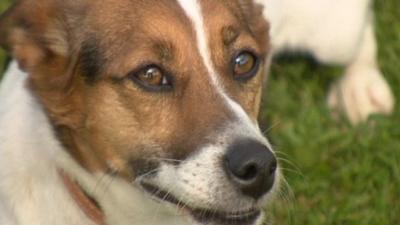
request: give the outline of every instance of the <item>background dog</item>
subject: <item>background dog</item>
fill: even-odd
[[[328,104],[332,110],[345,113],[353,124],[367,120],[370,115],[377,113],[388,115],[393,112],[394,104],[394,98],[387,83],[379,70],[376,55],[376,41],[374,31],[372,5],[372,0],[358,0],[349,2],[345,0],[334,1],[324,0],[259,0],[260,3],[265,3],[265,14],[271,26],[272,45],[275,53],[286,51],[294,51],[312,54],[319,62],[346,66],[345,74],[329,91]]]

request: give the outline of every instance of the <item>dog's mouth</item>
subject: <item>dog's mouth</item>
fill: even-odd
[[[261,210],[256,208],[251,209],[243,211],[231,212],[225,212],[213,209],[194,208],[187,205],[181,201],[176,197],[166,191],[161,189],[154,185],[142,182],[141,185],[145,191],[157,200],[163,202],[167,202],[177,206],[179,208],[186,211],[198,222],[202,224],[207,224],[230,225],[245,225],[254,224],[257,219],[261,216]]]

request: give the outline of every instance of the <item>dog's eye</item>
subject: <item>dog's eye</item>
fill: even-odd
[[[259,59],[256,55],[249,51],[243,51],[236,55],[233,61],[233,70],[235,79],[242,80],[247,80],[251,78],[255,75],[257,74],[259,67]]]
[[[151,65],[143,68],[134,73],[133,74],[132,79],[137,83],[143,87],[151,91],[160,91],[169,90],[172,86],[169,77],[164,71],[164,70],[159,67],[155,65]]]

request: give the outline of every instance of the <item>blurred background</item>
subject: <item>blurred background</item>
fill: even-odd
[[[334,120],[326,106],[326,97],[330,84],[342,75],[343,68],[318,65],[305,58],[299,57],[290,57],[277,59],[272,67],[270,81],[267,86],[260,121],[266,136],[270,138],[276,148],[287,182],[268,216],[266,224],[309,225],[378,225],[400,225],[400,104],[396,105],[395,113],[391,117],[373,116],[367,123],[353,127],[345,119]],[[400,99],[400,0],[378,0],[374,5],[376,16],[376,30],[379,43],[379,59],[381,68],[398,100]],[[5,67],[6,55],[0,49],[0,72]],[[10,4],[12,0],[0,0],[0,12],[4,11]]]

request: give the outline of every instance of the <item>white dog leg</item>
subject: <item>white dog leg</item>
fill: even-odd
[[[375,113],[388,115],[388,114],[392,113],[394,106],[394,98],[389,86],[379,69],[376,57],[376,42],[372,20],[370,20],[365,30],[362,38],[360,48],[355,58],[347,67],[344,77],[333,86],[328,97],[328,105],[336,112],[344,112],[352,123],[356,124],[367,120],[370,115]]]

